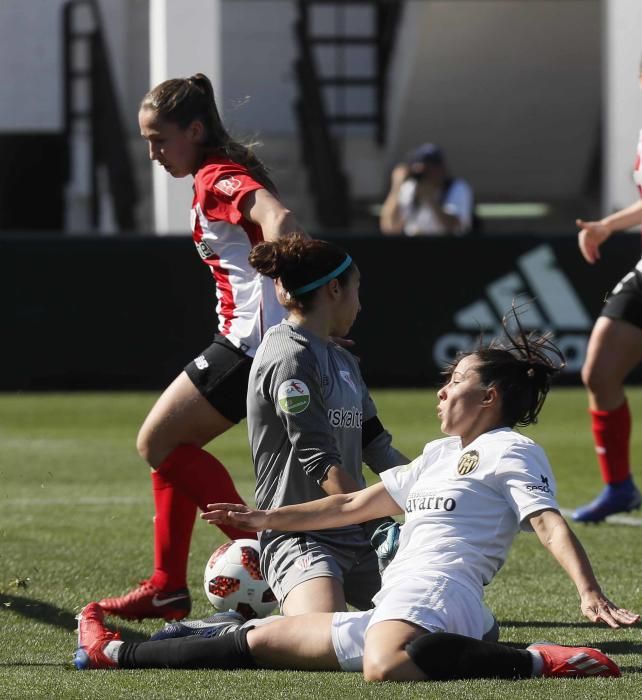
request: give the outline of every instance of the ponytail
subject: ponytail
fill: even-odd
[[[216,102],[213,87],[209,79],[203,73],[196,73],[192,77],[166,80],[149,91],[142,99],[140,109],[153,110],[161,120],[176,123],[181,129],[185,129],[195,120],[201,120],[205,129],[204,148],[247,168],[253,178],[271,192],[276,195],[276,188],[269,176],[267,169],[254,152],[255,143],[244,144],[231,137],[223,123]]]

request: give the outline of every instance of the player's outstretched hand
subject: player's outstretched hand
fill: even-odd
[[[201,518],[215,525],[232,525],[241,529],[249,531],[259,531],[266,529],[267,517],[266,511],[252,509],[243,504],[218,503],[207,505],[208,510],[201,514]]]
[[[599,221],[593,221],[587,222],[581,219],[577,219],[576,224],[580,229],[578,236],[578,242],[581,253],[587,262],[594,264],[600,257],[600,245],[612,234],[607,226]]]
[[[617,628],[621,626],[631,626],[639,621],[639,615],[626,609],[620,608],[602,595],[592,592],[590,592],[581,597],[581,608],[582,612],[587,618],[593,622],[603,622],[613,628]]]

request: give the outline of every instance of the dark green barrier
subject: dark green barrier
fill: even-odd
[[[207,345],[215,329],[213,280],[196,254],[189,237],[83,238],[53,238],[22,236],[0,238],[0,287],[3,303],[3,361],[0,367],[0,390],[159,388],[167,384],[194,355]],[[639,259],[640,243],[638,235],[621,235],[606,243],[602,262],[590,267],[580,257],[574,236],[552,238],[508,236],[471,239],[386,239],[379,237],[333,238],[351,253],[362,271],[362,312],[352,332],[366,378],[371,385],[435,386],[442,362],[477,339],[480,331],[492,336],[498,330],[500,318],[516,297],[536,298],[524,320],[530,325],[553,330],[570,363],[565,379],[576,383],[591,326],[606,293]],[[642,380],[639,371],[631,379]]]

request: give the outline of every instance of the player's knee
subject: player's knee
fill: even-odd
[[[369,664],[368,665],[364,664],[363,673],[364,680],[367,682],[381,682],[387,680],[385,670],[378,666]]]
[[[151,467],[156,468],[160,465],[171,449],[166,446],[160,438],[158,433],[143,426],[140,430],[137,437],[136,446],[138,453]]]
[[[149,458],[151,454],[152,450],[151,442],[149,432],[143,427],[139,432],[137,436],[136,443],[136,448],[139,455],[142,458],[149,463]]]
[[[582,368],[581,375],[582,381],[587,390],[593,394],[598,396],[608,390],[613,385],[613,379],[597,365],[590,363],[585,363]]]
[[[391,660],[389,655],[376,651],[372,651],[364,657],[363,668],[363,676],[365,681],[370,682],[381,682],[397,679],[398,664]]]

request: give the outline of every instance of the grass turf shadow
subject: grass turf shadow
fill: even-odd
[[[596,624],[587,620],[585,621],[570,622],[562,621],[540,620],[500,620],[499,623],[501,628],[513,627],[516,628],[526,628],[530,627],[537,628],[595,628]],[[605,630],[607,627],[605,624],[604,626]]]
[[[35,599],[0,592],[0,611],[11,611],[16,612],[26,618],[71,631],[76,631],[77,623],[75,614],[51,604]],[[121,633],[123,640],[140,642],[148,640],[149,636],[137,630],[117,624],[117,628]]]

